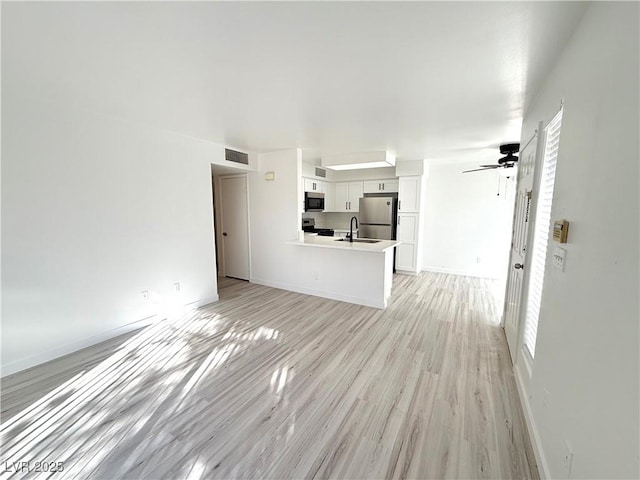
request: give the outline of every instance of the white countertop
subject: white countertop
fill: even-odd
[[[390,248],[394,247],[400,244],[401,242],[394,240],[381,240],[376,243],[368,243],[341,241],[337,241],[338,237],[330,237],[320,236],[313,234],[305,234],[303,241],[297,240],[288,242],[286,244],[310,247],[329,248],[345,250],[372,252],[383,252]]]

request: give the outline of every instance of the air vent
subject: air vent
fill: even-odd
[[[248,165],[248,154],[242,152],[236,151],[229,149],[225,149],[225,159],[228,161],[241,164]]]
[[[318,177],[326,178],[326,170],[321,168],[316,167],[315,170],[315,175]]]

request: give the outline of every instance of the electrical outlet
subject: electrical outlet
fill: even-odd
[[[173,284],[176,292],[180,292],[180,284],[181,283],[177,282]]]
[[[553,264],[555,268],[561,271],[564,271],[565,258],[566,254],[566,249],[564,249],[560,247],[555,247],[553,254]]]
[[[571,471],[573,458],[573,452],[565,439],[564,445],[563,458],[562,464],[563,462],[563,467],[562,478],[570,478]]]
[[[143,290],[145,291],[141,291],[141,293],[143,297],[145,300],[149,300],[149,291],[147,290]]]

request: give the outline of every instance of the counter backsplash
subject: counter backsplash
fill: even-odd
[[[347,230],[349,229],[349,224],[351,217],[356,216],[359,220],[358,213],[336,212],[307,212],[302,214],[302,218],[311,218],[315,219],[315,224],[316,228],[327,228]]]

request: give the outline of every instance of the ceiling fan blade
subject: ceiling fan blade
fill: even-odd
[[[476,171],[491,170],[498,167],[493,166],[490,168],[481,168],[464,171],[462,173],[474,172]]]
[[[489,168],[499,168],[502,166],[500,165],[480,165],[480,167]]]

